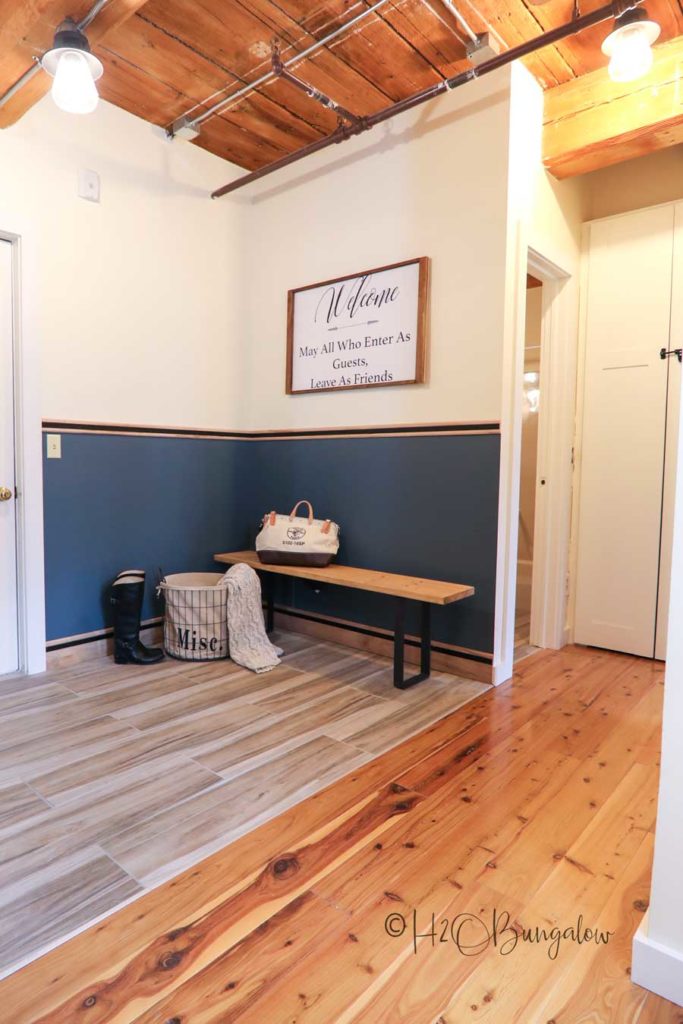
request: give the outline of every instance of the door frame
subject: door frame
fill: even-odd
[[[530,644],[541,648],[560,649],[567,641],[567,615],[573,472],[573,444],[576,397],[575,385],[576,339],[571,328],[572,319],[569,315],[569,274],[533,249],[528,249],[528,269],[542,284],[541,350],[540,373],[541,402],[539,408],[538,455],[532,578]]]
[[[14,367],[14,420],[17,545],[17,564],[19,671],[30,674],[44,671],[46,666],[42,448],[42,434],[39,357],[35,319],[37,280],[33,255],[21,234],[0,228],[0,238],[12,245],[13,345]]]
[[[577,279],[566,270],[527,244],[520,225],[511,246],[512,254],[510,276],[514,283],[508,294],[510,328],[504,348],[503,405],[501,424],[501,459],[493,683],[498,686],[513,675],[518,540],[526,299],[526,277],[528,269],[543,282],[541,374],[545,374],[545,415],[539,415],[539,478],[543,472],[547,481],[540,506],[537,494],[532,591],[532,641],[542,647],[559,649],[567,643],[566,619],[573,474],[573,451],[575,412]]]

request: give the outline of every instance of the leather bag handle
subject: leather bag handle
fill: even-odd
[[[312,525],[313,519],[313,510],[312,506],[310,502],[306,500],[301,500],[296,503],[291,512],[289,517],[291,522],[294,518],[297,511],[302,504],[307,506],[308,510],[308,520],[309,526]]]

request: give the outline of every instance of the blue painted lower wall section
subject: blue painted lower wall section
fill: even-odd
[[[308,497],[318,516],[334,518],[341,525],[340,561],[358,566],[469,583],[476,587],[476,597],[434,612],[433,639],[489,653],[493,648],[500,445],[498,434],[431,436],[375,436],[247,441],[230,439],[147,437],[83,433],[62,435],[62,460],[45,460],[45,504],[47,628],[49,641],[101,629],[110,624],[106,584],[124,567],[143,567],[148,573],[145,618],[162,613],[152,593],[159,567],[165,572],[217,569],[211,557],[217,551],[252,547],[262,514],[271,509],[288,512],[296,499]],[[276,602],[305,611],[392,629],[392,602],[385,597],[284,579],[277,581]],[[417,624],[408,620],[408,630],[417,631]]]
[[[477,596],[458,605],[433,611],[433,639],[485,651],[492,651],[495,592],[499,458],[499,438],[496,434],[416,437],[374,437],[250,442],[250,504],[254,524],[267,510],[289,511],[297,497],[308,497],[318,517],[335,519],[341,526],[339,561],[361,567],[474,584]],[[386,597],[334,587],[320,589],[307,581],[280,580],[280,602],[310,611],[393,629],[393,602]],[[417,632],[417,620],[407,620],[408,631]]]
[[[146,568],[147,584],[143,614],[146,619],[162,613],[162,606],[153,595],[160,568],[166,572],[216,570],[211,554],[240,542],[239,469],[240,441],[85,434],[62,434],[62,460],[44,460],[44,491],[47,641],[101,629],[110,624],[107,584],[123,568]]]

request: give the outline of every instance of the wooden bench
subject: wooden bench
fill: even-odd
[[[324,568],[262,564],[254,550],[215,554],[215,561],[226,564],[244,563],[267,576],[265,589],[267,613],[266,627],[269,632],[273,629],[274,617],[273,588],[271,584],[272,575],[281,575],[388,595],[395,598],[394,658],[394,687],[406,689],[429,677],[431,669],[431,605],[443,606],[473,596],[473,586],[357,568],[333,563]],[[405,613],[407,600],[418,601],[421,607],[420,672],[409,678],[404,677]]]

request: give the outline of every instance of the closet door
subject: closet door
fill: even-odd
[[[664,661],[666,656],[673,535],[673,523],[675,484],[676,456],[681,418],[681,391],[683,379],[683,365],[671,356],[668,360],[668,374],[664,486],[658,603],[657,612],[655,657]],[[671,328],[668,348],[674,349],[683,347],[683,202],[675,206],[671,309]]]
[[[660,349],[669,347],[674,207],[663,206],[593,223],[590,227],[585,324],[585,369],[577,546],[575,641],[581,643],[652,657],[655,651],[666,422],[668,366],[660,357]]]

